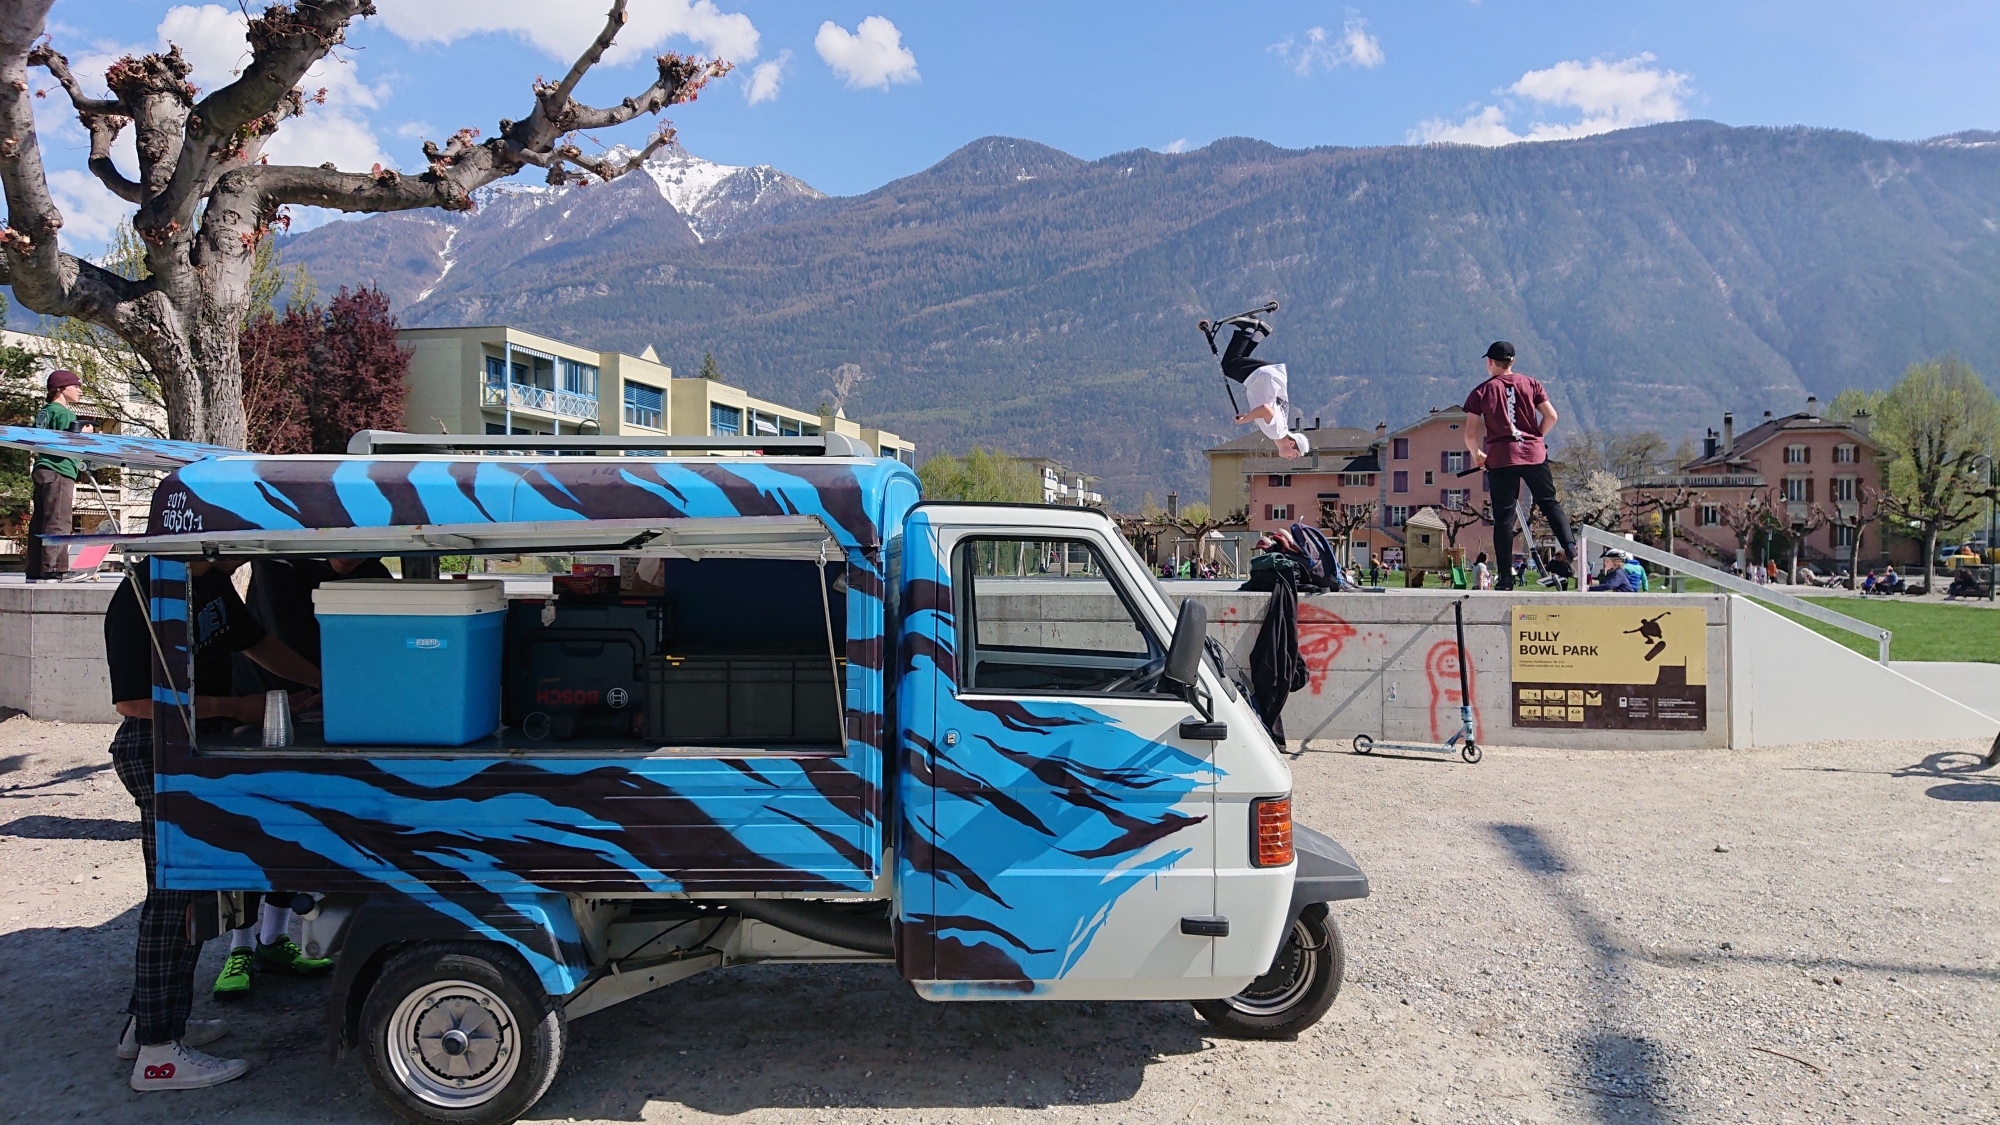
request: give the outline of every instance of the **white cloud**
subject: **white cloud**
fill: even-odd
[[[1308,29],[1303,44],[1291,35],[1268,50],[1290,64],[1295,73],[1302,77],[1309,76],[1316,70],[1331,70],[1343,65],[1369,69],[1382,65],[1386,57],[1379,40],[1369,32],[1367,22],[1358,16],[1349,16],[1338,36],[1331,35],[1324,27],[1316,26]]]
[[[383,26],[405,41],[445,45],[478,33],[513,34],[564,64],[573,61],[602,29],[606,3],[541,0],[380,0],[377,7]],[[722,12],[711,0],[635,0],[628,8],[629,20],[602,61],[615,67],[655,54],[671,37],[685,37],[709,55],[743,63],[758,57],[760,35],[747,14]]]
[[[852,88],[888,88],[889,84],[917,82],[920,78],[913,53],[902,45],[900,31],[887,17],[869,16],[861,21],[853,34],[829,20],[820,26],[815,39],[817,54]]]
[[[754,105],[777,99],[784,73],[793,53],[788,49],[782,51],[777,58],[757,65],[750,72],[749,77],[743,88],[743,94],[748,104]]]
[[[1189,143],[1188,138],[1179,138],[1160,147],[1157,151],[1168,154],[1179,154],[1187,151]]]
[[[135,212],[135,208],[111,193],[89,172],[71,169],[49,171],[47,180],[51,194],[64,220],[60,237],[70,251],[95,256],[117,227]]]
[[[1582,114],[1579,120],[1571,122],[1534,121],[1525,132],[1517,132],[1506,123],[1514,102],[1486,106],[1459,121],[1432,118],[1421,122],[1407,135],[1409,143],[1460,143],[1486,146],[1587,136],[1620,129],[1686,118],[1686,100],[1691,91],[1689,75],[1653,66],[1655,55],[1644,53],[1619,61],[1565,61],[1547,69],[1528,72],[1502,94],[1545,108],[1569,108]]]

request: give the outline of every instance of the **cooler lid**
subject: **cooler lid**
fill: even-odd
[[[503,582],[496,580],[389,580],[371,579],[329,582],[312,591],[315,613],[324,615],[415,616],[465,616],[505,611],[506,603]]]

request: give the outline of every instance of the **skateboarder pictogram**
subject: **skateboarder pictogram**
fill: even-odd
[[[1667,611],[1652,618],[1642,620],[1636,629],[1623,631],[1626,635],[1639,634],[1643,641],[1651,642],[1652,646],[1643,658],[1650,663],[1668,646],[1663,637],[1663,631],[1658,622],[1671,612]]]

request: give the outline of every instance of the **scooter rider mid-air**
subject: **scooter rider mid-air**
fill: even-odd
[[[1216,350],[1215,337],[1225,325],[1235,329],[1220,357],[1224,377],[1243,386],[1250,405],[1234,416],[1238,424],[1253,424],[1276,445],[1281,458],[1296,459],[1311,451],[1307,435],[1289,428],[1290,406],[1286,365],[1252,357],[1257,345],[1273,331],[1257,314],[1275,311],[1279,306],[1274,300],[1258,310],[1213,322],[1203,320],[1197,325],[1207,338],[1213,354]],[[1236,398],[1232,389],[1230,395],[1233,406]]]

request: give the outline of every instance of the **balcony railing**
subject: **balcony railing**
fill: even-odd
[[[597,401],[596,396],[517,383],[507,384],[495,379],[487,379],[482,388],[482,405],[542,411],[561,417],[587,419],[597,417]]]

